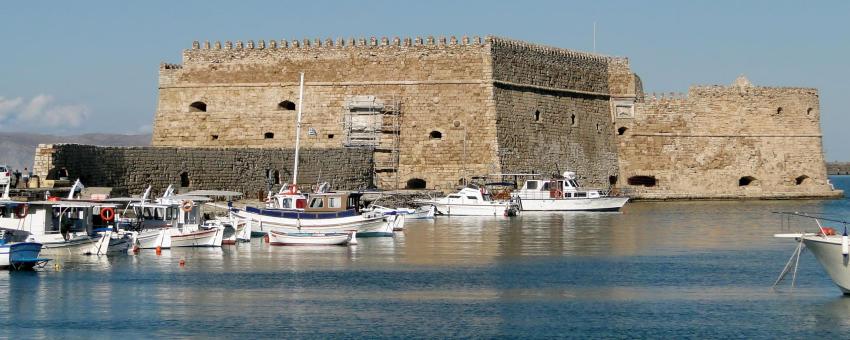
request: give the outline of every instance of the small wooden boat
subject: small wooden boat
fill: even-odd
[[[280,232],[273,230],[268,231],[269,241],[270,245],[345,245],[350,243],[356,236],[356,232],[348,233],[314,233],[310,232],[288,233]]]

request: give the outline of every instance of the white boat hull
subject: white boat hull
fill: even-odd
[[[431,203],[436,208],[436,212],[439,214],[451,216],[505,216],[505,213],[508,208],[509,204],[482,204],[478,205],[474,204],[453,204]]]
[[[171,228],[167,228],[163,229],[153,229],[141,231],[137,237],[137,242],[140,249],[155,249],[158,247],[161,249],[167,249],[171,248]]]
[[[347,233],[352,231],[356,231],[358,236],[362,237],[377,236],[392,236],[392,225],[383,215],[376,213],[337,218],[319,219],[301,219],[301,220],[268,216],[248,212],[243,210],[234,213],[235,216],[245,219],[253,223],[252,232],[267,233],[271,231],[286,233]]]
[[[269,243],[272,245],[344,245],[349,243],[352,239],[352,233],[292,233],[290,234],[273,231],[268,232],[269,238]]]
[[[133,235],[128,233],[126,234],[116,235],[110,231],[108,232],[104,232],[93,246],[90,255],[104,255],[120,253],[126,253],[132,247],[135,242]]]
[[[175,229],[171,229],[172,231],[170,236],[171,242],[171,247],[217,247],[221,246],[223,234],[223,229],[219,228],[213,229],[205,229],[188,232],[180,232]]]
[[[804,236],[803,240],[806,246],[816,258],[834,282],[844,294],[850,294],[850,258],[842,255],[841,236]]]
[[[519,201],[520,210],[525,211],[618,211],[627,203],[629,198],[625,197],[601,197],[599,198],[521,198]]]
[[[43,241],[36,239],[36,241],[42,244],[41,254],[46,255],[60,256],[71,255],[88,255],[93,253],[93,247],[100,238],[96,238],[85,236],[66,241]]]

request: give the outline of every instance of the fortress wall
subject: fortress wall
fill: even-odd
[[[502,173],[536,173],[548,176],[562,173],[567,170],[576,171],[586,186],[608,187],[610,177],[618,174],[616,141],[613,135],[608,91],[609,71],[607,57],[530,45],[511,41],[503,42],[497,41],[493,43],[494,83],[494,103],[496,107],[500,165]]]
[[[650,95],[645,102],[637,102],[633,119],[616,118],[617,127],[626,129],[623,135],[618,135],[621,178],[620,185],[634,191],[636,196],[646,198],[703,198],[833,196],[841,193],[832,190],[827,182],[819,121],[818,95],[816,90],[801,88],[772,88],[737,85],[732,87],[714,86],[692,87],[687,95],[657,96]],[[629,185],[628,179],[634,176],[650,176],[657,179],[656,186]],[[754,180],[748,185],[741,185],[741,177],[750,177]]]
[[[34,173],[42,178],[55,179],[57,171],[63,167],[67,169],[72,179],[80,178],[84,185],[112,187],[115,194],[141,194],[148,185],[152,185],[155,192],[160,193],[169,185],[181,186],[181,173],[187,172],[190,184],[187,189],[232,190],[243,192],[247,197],[256,197],[258,191],[266,190],[269,183],[267,170],[273,178],[276,170],[279,175],[279,182],[291,182],[294,150],[277,148],[269,149],[186,148],[166,147],[110,147],[74,144],[41,144],[36,151]],[[302,149],[300,154],[299,183],[308,187],[319,180],[331,183],[333,188],[338,190],[366,188],[372,183],[372,151],[360,148]],[[281,186],[272,182],[275,191]]]
[[[455,184],[462,169],[466,168],[475,173],[485,172],[497,162],[491,141],[495,139],[494,115],[485,103],[491,93],[489,52],[480,38],[430,38],[330,40],[291,41],[257,44],[214,44],[208,49],[198,45],[184,52],[182,66],[161,67],[158,111],[155,118],[153,144],[157,146],[285,148],[293,147],[296,110],[280,110],[277,104],[285,100],[298,103],[298,73],[304,71],[306,81],[302,136],[302,146],[314,148],[340,148],[345,140],[343,124],[346,99],[353,95],[374,95],[386,104],[397,100],[401,107],[399,180],[402,186],[411,178],[424,179],[430,188]],[[207,112],[193,112],[189,105],[197,100],[207,104]],[[378,182],[383,186],[396,178],[390,174],[378,174]],[[442,132],[442,139],[431,139],[431,131]],[[306,136],[310,127],[317,131],[317,136]],[[274,133],[274,138],[264,138],[267,132]],[[376,157],[386,156],[376,152]],[[467,157],[464,161],[464,145]]]

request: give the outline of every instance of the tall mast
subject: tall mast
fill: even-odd
[[[297,117],[296,126],[296,135],[295,150],[292,185],[297,185],[299,154],[300,141],[301,120],[303,104],[304,82],[304,74],[302,71],[300,74],[300,82],[299,97]]]

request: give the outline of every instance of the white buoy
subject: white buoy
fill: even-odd
[[[842,237],[842,244],[841,242],[843,256],[847,257],[850,252],[850,239],[847,234],[845,229],[845,231]]]

